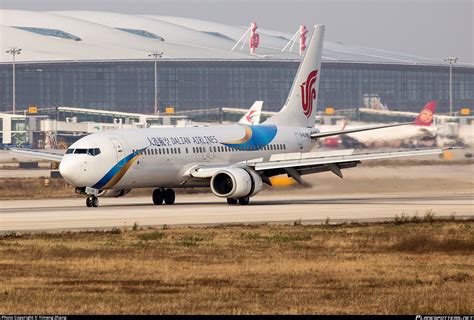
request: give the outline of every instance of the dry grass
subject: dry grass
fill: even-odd
[[[21,199],[33,199],[56,198],[62,198],[73,197],[75,196],[74,187],[68,185],[66,181],[62,179],[29,178],[2,178],[0,181],[0,200]]]
[[[474,225],[472,221],[434,222],[428,223],[382,224],[376,225],[304,226],[299,223],[289,226],[235,226],[204,228],[170,228],[141,230],[137,225],[135,230],[54,234],[6,235],[0,237],[1,314],[78,314],[116,313],[125,314],[187,314],[191,313],[220,314],[354,313],[439,314],[473,314],[474,298],[472,294],[474,271]]]

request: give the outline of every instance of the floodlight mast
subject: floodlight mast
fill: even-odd
[[[16,112],[16,85],[15,66],[15,57],[17,54],[21,54],[22,48],[12,47],[10,49],[5,52],[8,53],[12,55],[12,113],[15,114]]]
[[[147,56],[154,58],[154,115],[157,115],[158,111],[158,107],[157,80],[157,60],[163,56],[163,52],[154,51]]]
[[[453,114],[452,94],[452,70],[453,64],[455,64],[459,58],[451,56],[443,60],[449,63],[449,90],[450,108],[450,116],[454,115]]]

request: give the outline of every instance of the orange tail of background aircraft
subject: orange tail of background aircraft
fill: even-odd
[[[430,126],[433,122],[433,117],[435,113],[436,107],[436,101],[429,101],[423,108],[420,113],[416,118],[415,121],[415,125],[420,126]]]

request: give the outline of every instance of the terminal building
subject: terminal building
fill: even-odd
[[[38,12],[15,10],[0,10],[0,112],[10,112],[12,108],[12,55],[6,52],[13,47],[22,48],[21,54],[15,54],[16,110],[24,110],[31,106],[50,108],[62,106],[146,114],[154,113],[155,60],[158,110],[162,112],[172,106],[177,113],[214,108],[249,108],[255,100],[264,100],[264,111],[277,111],[284,103],[301,58],[298,49],[281,52],[299,26],[285,33],[270,30],[258,25],[259,45],[254,54],[249,53],[248,40],[231,50],[248,28],[180,17],[133,15],[105,12],[78,11]],[[447,113],[449,109],[449,65],[443,61],[327,40],[324,44],[323,63],[318,101],[319,111],[329,106],[336,110],[358,108],[376,101],[392,110],[417,112],[429,100],[438,100],[438,113]],[[453,112],[463,108],[474,108],[474,65],[458,61],[453,67]],[[151,52],[162,52],[162,57],[152,58]]]

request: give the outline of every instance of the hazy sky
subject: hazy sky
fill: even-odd
[[[259,27],[294,33],[300,24],[326,24],[326,39],[334,41],[340,41],[364,46],[441,59],[451,55],[458,57],[460,61],[474,63],[474,0],[299,0],[256,0],[252,1],[246,0],[175,0],[171,1],[149,0],[0,0],[0,7],[6,9],[20,9],[40,11],[55,10],[83,10],[112,11],[133,14],[153,14],[182,16],[208,20],[235,25],[248,25],[251,20],[256,20]]]

